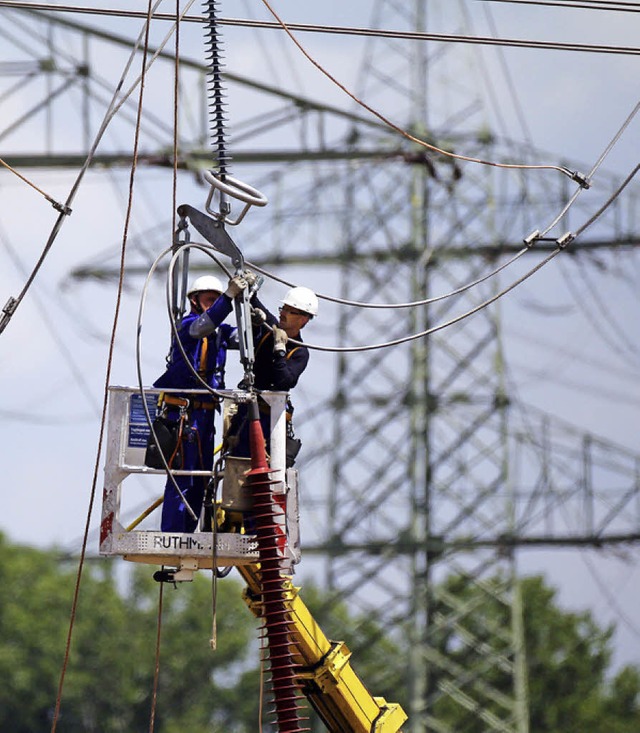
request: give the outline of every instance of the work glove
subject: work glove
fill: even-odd
[[[259,308],[252,308],[252,313],[251,317],[253,325],[259,326],[266,322],[267,317],[265,312]]]
[[[233,299],[242,293],[247,286],[247,282],[245,278],[239,276],[235,276],[229,280],[228,287],[224,294]]]
[[[273,349],[274,353],[282,355],[286,354],[286,345],[288,338],[286,331],[274,325],[273,330],[274,344]]]
[[[258,276],[253,272],[246,270],[244,276],[245,281],[246,280],[247,286],[250,290],[254,286],[258,278]]]

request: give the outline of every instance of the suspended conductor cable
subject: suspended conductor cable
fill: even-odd
[[[76,580],[62,667],[60,674],[51,728],[51,733],[55,733],[59,717],[63,690],[70,653],[71,643],[77,610],[89,529],[96,491],[100,458],[104,437],[109,385],[115,347],[115,340],[120,310],[124,277],[126,247],[133,200],[133,187],[137,163],[141,119],[145,86],[143,77],[141,81],[138,105],[138,115],[134,138],[133,159],[129,182],[129,198],[123,234],[123,241],[121,251],[119,281],[105,377],[103,400],[102,417],[93,475],[89,504]],[[145,63],[149,38],[150,20],[152,13],[151,0],[149,0],[147,21],[144,30],[143,68]]]
[[[611,205],[619,196],[635,176],[640,169],[640,164],[638,164],[629,174],[623,182],[597,211],[580,227],[576,230],[575,235],[576,236],[580,235],[596,221]]]
[[[512,264],[531,249],[531,243],[524,247],[512,258],[487,274],[450,292],[420,300],[401,303],[373,303],[350,300],[324,294],[316,293],[320,299],[342,305],[371,309],[394,309],[418,307],[435,303],[463,293],[495,276]],[[294,287],[295,283],[290,282],[246,260],[246,265],[269,278],[289,287]]]
[[[602,164],[631,122],[640,110],[640,103],[639,101],[625,120],[614,137],[610,141],[586,177],[586,180],[590,183],[595,173]],[[617,190],[588,222],[579,229],[577,233],[581,233],[599,217],[617,197],[635,175],[638,169],[637,167]],[[573,205],[578,197],[584,189],[579,187],[570,198],[561,211],[553,220],[542,232],[539,236],[544,237],[555,226]]]
[[[471,37],[458,34],[444,34],[356,27],[333,26],[314,24],[288,23],[289,30],[313,33],[406,40],[431,41],[449,43],[462,43],[476,45],[501,46],[516,48],[528,48],[536,50],[557,50],[562,51],[606,53],[620,55],[640,55],[640,48],[620,46],[579,43],[551,42],[522,39],[498,39],[491,37]],[[0,0],[0,7],[24,9],[37,15],[40,11],[72,13],[113,17],[140,18],[145,16],[143,11],[65,5],[16,0]],[[282,30],[281,23],[252,19],[230,18],[221,18],[218,24],[246,28],[256,28],[274,30]],[[202,24],[208,20],[204,16],[190,16],[182,14],[181,21]],[[154,13],[154,20],[165,21],[174,21],[175,15],[166,13]],[[592,0],[599,5],[602,0]],[[561,5],[553,0],[553,5]],[[616,10],[621,8],[602,8]],[[509,0],[493,0],[497,2]]]
[[[487,2],[509,3],[517,5],[530,5],[556,7],[562,7],[574,9],[607,10],[626,12],[640,12],[640,3],[634,2],[626,2],[603,0],[583,0],[580,2],[572,2],[560,0],[483,0]]]
[[[71,205],[87,170],[92,162],[99,144],[110,122],[128,98],[138,86],[142,86],[144,78],[150,67],[157,58],[173,33],[175,23],[147,65],[147,57],[145,51],[143,70],[128,91],[117,101],[122,86],[144,37],[146,45],[144,50],[148,49],[147,22],[135,43],[99,129],[82,167],[73,184],[41,254],[31,274],[17,298],[10,297],[2,310],[2,316],[0,320],[0,334],[3,332],[25,296],[56,239],[66,216],[71,212]],[[163,0],[157,0],[147,17],[152,16]],[[186,13],[195,0],[189,0],[182,14]]]
[[[527,169],[544,170],[553,170],[559,172],[575,181],[583,188],[589,188],[589,184],[583,175],[576,171],[572,171],[563,166],[552,165],[512,164],[495,162],[454,153],[434,146],[404,130],[379,112],[358,98],[332,75],[318,62],[310,55],[294,35],[288,26],[279,16],[271,6],[267,0],[261,0],[265,6],[305,57],[324,75],[359,105],[372,114],[389,127],[407,139],[429,150],[450,158],[498,168],[523,170]]]
[[[447,321],[420,332],[393,340],[376,344],[348,347],[314,345],[307,342],[302,342],[292,338],[287,339],[291,343],[301,346],[305,346],[309,349],[328,352],[344,353],[355,352],[361,352],[385,348],[405,343],[425,337],[451,326],[471,316],[490,305],[514,289],[528,279],[565,249],[565,244],[558,243],[557,248],[530,270],[510,285],[471,309]]]

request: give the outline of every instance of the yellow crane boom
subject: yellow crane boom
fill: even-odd
[[[285,597],[291,619],[290,625],[294,659],[299,670],[297,680],[302,691],[331,733],[399,733],[408,716],[398,703],[388,703],[384,698],[372,696],[350,665],[351,653],[344,642],[331,641],[326,637],[299,595],[299,589],[294,586],[290,579],[285,581]],[[237,568],[247,584],[243,598],[256,617],[262,617],[260,571],[258,565],[242,565]]]

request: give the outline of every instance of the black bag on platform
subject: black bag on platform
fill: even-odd
[[[147,467],[158,469],[164,469],[165,465],[161,458],[163,454],[169,467],[178,470],[182,467],[182,456],[179,446],[181,436],[180,421],[171,420],[163,416],[157,416],[153,422],[153,429],[157,437],[158,444],[154,439],[153,431],[149,434],[144,462]]]
[[[289,468],[294,466],[296,458],[301,448],[301,441],[300,439],[290,435],[286,435],[286,467]]]

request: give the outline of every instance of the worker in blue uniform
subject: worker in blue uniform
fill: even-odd
[[[264,390],[289,391],[295,387],[309,360],[309,352],[306,346],[292,343],[289,339],[302,342],[301,331],[318,313],[318,299],[313,291],[305,287],[294,287],[288,291],[283,300],[278,319],[254,296],[251,302],[256,315],[253,335],[255,348],[254,387],[259,391]],[[232,421],[227,436],[230,455],[245,457],[249,456],[248,422],[246,409],[242,405]],[[270,434],[270,410],[265,401],[259,399],[260,419],[264,436],[268,447]],[[287,412],[289,423],[293,408],[289,401]],[[229,300],[222,297],[221,302]]]
[[[225,292],[222,284],[216,276],[206,275],[196,279],[187,293],[191,310],[180,323],[178,337],[188,360],[188,365],[175,337],[172,343],[166,370],[154,383],[154,388],[183,388],[186,393],[164,393],[161,397],[161,407],[166,417],[180,424],[180,452],[182,469],[211,471],[213,466],[215,427],[215,417],[220,402],[211,394],[188,395],[188,389],[203,389],[193,370],[212,388],[223,389],[227,349],[238,349],[237,327],[222,322],[231,309],[232,300],[246,287],[246,282],[239,278],[232,278]],[[200,514],[209,476],[174,476],[167,479],[162,510],[161,531],[193,533],[198,522],[186,508],[183,498],[176,489],[174,479],[197,519]]]

